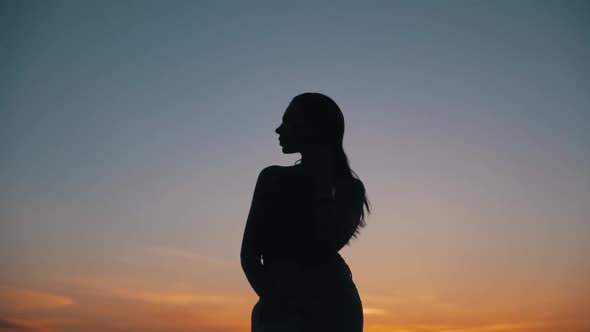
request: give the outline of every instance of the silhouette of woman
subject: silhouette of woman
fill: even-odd
[[[369,214],[370,209],[363,183],[349,165],[348,159],[343,149],[344,119],[341,110],[331,98],[319,93],[303,93],[292,99],[283,116],[282,123],[276,130],[284,154],[301,153],[300,163],[292,166],[267,166],[259,173],[245,227],[240,254],[242,268],[248,281],[259,298],[252,311],[252,332],[322,331],[359,332],[363,330],[362,303],[349,267],[338,252],[365,226],[364,206]]]

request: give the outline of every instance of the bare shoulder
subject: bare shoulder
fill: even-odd
[[[291,179],[295,179],[297,182],[301,177],[303,173],[300,165],[285,166],[279,165],[270,165],[262,169],[259,178],[264,188],[271,191],[281,189],[278,188],[280,180]],[[352,177],[348,177],[343,179],[339,179],[337,183],[337,188],[339,188],[341,193],[345,193],[347,196],[351,195],[356,197],[359,196],[364,195],[365,191],[364,184],[360,179]]]
[[[265,188],[265,191],[270,191],[278,194],[280,192],[285,189],[283,186],[290,182],[291,179],[297,179],[297,176],[301,174],[301,170],[297,165],[291,166],[271,165],[266,167],[260,172],[259,179],[261,186]]]
[[[263,186],[268,189],[275,186],[279,178],[288,172],[288,167],[284,166],[276,165],[272,165],[264,167],[260,172],[258,180],[261,184]]]
[[[284,176],[294,175],[300,173],[299,169],[301,168],[296,165],[292,166],[272,165],[271,165],[266,167],[260,172],[265,174],[264,175],[269,177]]]
[[[269,165],[271,166],[267,166],[261,170],[260,175],[261,176],[267,178],[273,178],[281,175],[285,173],[286,172],[288,167],[284,166],[276,165]]]

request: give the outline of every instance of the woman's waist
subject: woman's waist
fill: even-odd
[[[348,280],[353,277],[348,265],[337,252],[333,255],[321,257],[314,257],[313,259],[293,258],[273,258],[268,260],[264,259],[264,269],[271,278],[284,281],[317,282],[325,279],[334,281],[338,279]]]
[[[272,263],[263,265],[268,284],[270,293],[281,293],[285,296],[295,299],[307,299],[326,296],[333,297],[348,296],[353,295],[356,290],[350,269],[342,257],[340,255],[335,259],[314,265],[302,264],[293,260],[274,260]]]
[[[319,267],[325,265],[344,263],[344,260],[338,252],[328,253],[305,254],[295,253],[286,253],[267,254],[263,254],[263,264],[268,267],[281,266],[298,267],[302,268]]]

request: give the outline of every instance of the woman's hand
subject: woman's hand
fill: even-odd
[[[274,331],[289,332],[304,331],[304,327],[301,313],[296,310],[290,309],[285,309],[278,304],[273,302],[273,299],[261,298],[257,306],[259,306],[259,312],[253,314],[253,331]]]
[[[292,309],[289,303],[286,298],[276,295],[272,295],[261,298],[261,313],[260,318],[262,322],[266,322],[279,319],[283,317],[289,313]]]

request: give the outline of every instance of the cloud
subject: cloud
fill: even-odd
[[[541,328],[551,327],[555,327],[555,321],[551,322],[541,321],[535,321],[531,322],[516,322],[496,323],[483,325],[471,326],[455,328],[441,329],[440,332],[484,332],[507,331],[516,331],[521,330],[530,331],[535,330]]]
[[[362,297],[363,302],[364,302],[382,305],[393,304],[402,302],[403,299],[399,297],[389,296],[385,295],[367,294],[363,294]]]
[[[363,308],[363,313],[366,315],[385,315],[386,313],[387,312],[383,309],[379,308]]]
[[[189,289],[185,289],[171,288],[171,286],[154,285],[149,285],[140,280],[110,277],[108,276],[72,276],[63,278],[71,286],[93,291],[102,295],[106,295],[121,299],[134,300],[154,304],[177,305],[208,304],[228,304],[232,303],[236,304],[249,302],[249,298],[239,294],[210,292],[204,291],[196,291]]]
[[[114,293],[129,298],[139,300],[150,303],[178,305],[203,304],[214,304],[218,303],[221,304],[231,302],[239,302],[244,300],[242,297],[217,294],[202,294],[198,293],[155,291],[125,291],[119,290]]]
[[[587,331],[590,324],[590,320],[558,320],[518,321],[510,322],[506,321],[492,322],[477,324],[467,324],[459,322],[454,322],[447,324],[438,324],[434,323],[428,324],[408,324],[398,325],[393,323],[389,325],[369,324],[369,330],[379,332],[401,331],[414,332],[506,332],[510,331],[527,332],[550,332],[557,331],[578,332]]]
[[[209,256],[182,249],[160,246],[152,245],[148,245],[144,248],[149,252],[160,257],[176,258],[183,259],[200,262],[220,268],[224,268],[233,269],[239,267],[239,262],[235,262],[235,263]]]
[[[72,327],[64,328],[49,323],[59,323],[39,320],[48,316],[41,313],[33,313],[27,316],[27,326],[35,327],[34,332],[78,331],[83,332],[119,331],[136,332],[149,330],[154,332],[175,331],[245,331],[249,322],[249,312],[253,306],[252,299],[238,294],[220,293],[195,290],[169,289],[155,285],[148,285],[140,280],[103,276],[84,276],[77,275],[63,278],[80,298],[80,304],[69,310],[58,313],[51,313],[51,319],[57,314],[67,315],[79,319],[79,323]],[[18,318],[25,318],[21,314]],[[44,330],[37,328],[42,326]]]
[[[0,308],[6,311],[13,312],[25,312],[50,309],[71,306],[76,302],[71,298],[66,296],[54,294],[47,292],[24,288],[0,288]]]
[[[80,322],[78,319],[66,318],[9,318],[0,318],[0,332],[12,332],[16,331],[31,332],[56,332],[56,327],[62,327],[68,325],[78,324]]]
[[[29,327],[22,325],[18,323],[3,319],[0,318],[0,331],[32,331]]]

